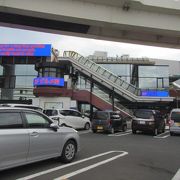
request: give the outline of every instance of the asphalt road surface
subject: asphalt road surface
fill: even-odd
[[[67,164],[63,164],[55,159],[53,159],[15,168],[0,172],[0,180],[12,180],[16,179],[21,180],[26,180],[30,179],[37,180],[58,180],[62,179],[67,180],[67,179],[76,180],[170,180],[175,176],[179,178],[178,171],[180,168],[180,136],[170,136],[168,131],[165,133],[155,137],[150,134],[139,133],[135,135],[130,132],[132,131],[120,132],[110,135],[103,133],[98,133],[94,134],[90,131],[80,131],[81,143],[81,150],[73,163]]]

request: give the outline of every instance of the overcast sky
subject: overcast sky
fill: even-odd
[[[52,44],[53,47],[59,50],[61,55],[64,50],[70,50],[75,51],[84,56],[92,55],[95,51],[107,51],[109,56],[113,57],[120,56],[124,54],[129,54],[131,58],[132,57],[145,57],[161,59],[174,60],[180,61],[180,50],[178,49],[163,48],[148,46],[138,45],[126,43],[123,43],[108,41],[97,40],[91,39],[74,37],[70,36],[66,36],[39,32],[24,30],[10,28],[0,27],[0,44],[20,44],[20,43],[24,44],[28,43],[35,44],[42,44],[40,43],[47,44]]]

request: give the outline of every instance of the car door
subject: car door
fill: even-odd
[[[2,169],[19,165],[25,163],[26,161],[29,145],[29,138],[28,131],[25,127],[23,121],[20,111],[18,112],[12,112],[12,110],[10,111],[6,111],[4,112],[0,111],[0,169]]]
[[[82,114],[76,111],[74,111],[72,110],[70,114],[72,116],[74,127],[79,128],[84,128],[85,122],[83,118],[82,119]]]
[[[28,157],[28,161],[33,161],[41,159],[45,159],[50,157],[54,157],[59,155],[61,146],[61,137],[58,131],[56,131],[51,128],[50,127],[51,122],[52,123],[47,117],[42,115],[42,114],[34,112],[32,112],[26,111],[28,112],[24,112],[24,115],[27,123],[29,134],[30,140],[30,144]]]

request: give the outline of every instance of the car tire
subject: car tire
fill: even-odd
[[[85,130],[89,130],[90,128],[90,124],[88,123],[86,123],[84,127]]]
[[[98,132],[96,130],[92,130],[94,134],[95,133]]]
[[[164,124],[162,129],[162,133],[166,132],[165,131],[165,124]]]
[[[174,136],[174,133],[172,132],[169,133],[171,134],[169,135]]]
[[[136,130],[132,129],[132,133],[135,134],[136,134]]]
[[[62,162],[67,163],[71,162],[75,157],[76,151],[76,145],[74,141],[72,140],[70,140],[66,142],[63,148],[62,154],[60,159],[61,159]]]
[[[127,125],[123,125],[122,130],[124,132],[128,131],[127,130]]]

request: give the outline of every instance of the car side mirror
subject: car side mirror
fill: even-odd
[[[82,115],[82,118],[85,118],[85,115]]]
[[[56,130],[60,128],[59,127],[57,124],[53,123],[50,124],[50,129],[51,127],[54,131],[58,131]]]

